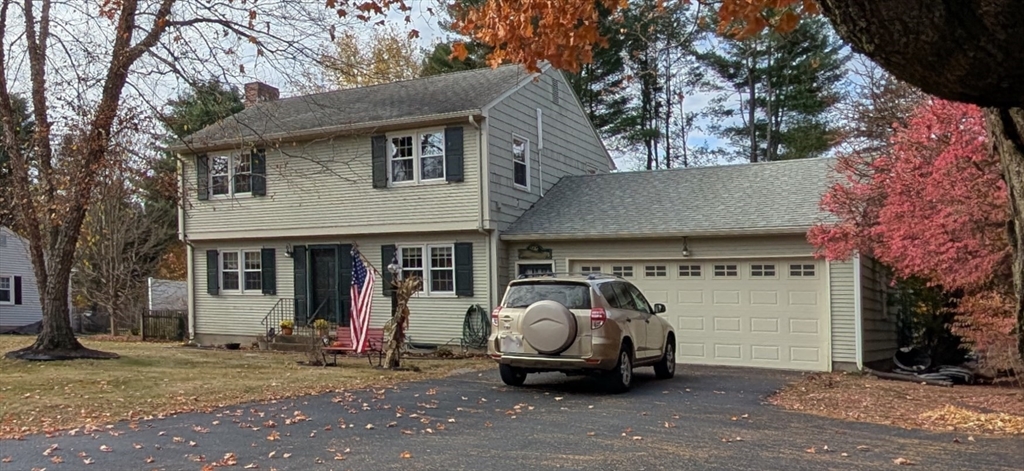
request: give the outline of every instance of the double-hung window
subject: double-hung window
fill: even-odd
[[[529,140],[513,135],[512,140],[513,174],[514,185],[519,188],[529,191],[530,187],[529,177],[530,171],[529,144]]]
[[[407,278],[412,276],[419,277],[422,281],[421,291],[428,295],[455,295],[455,273],[454,244],[442,244],[440,245],[412,246],[403,246],[399,247],[400,262],[402,267],[402,276]]]
[[[14,288],[13,277],[4,275],[0,277],[0,304],[14,304],[15,301],[14,296]]]
[[[445,146],[443,129],[409,134],[389,136],[389,163],[390,181],[397,184],[411,182],[445,180]]]
[[[262,265],[261,250],[231,250],[229,251],[221,251],[220,269],[221,287],[225,292],[244,293],[262,293]]]
[[[247,151],[235,154],[217,155],[210,156],[209,171],[211,194],[215,196],[228,196],[251,193],[252,156]]]

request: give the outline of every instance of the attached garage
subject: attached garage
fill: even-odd
[[[829,262],[814,257],[814,248],[807,241],[805,232],[823,217],[817,204],[829,181],[831,158],[798,161],[573,177],[564,178],[501,236],[501,244],[509,259],[507,277],[546,271],[581,273],[601,272],[631,280],[651,301],[666,304],[665,315],[677,332],[677,359],[682,364],[723,365],[810,371],[858,368],[866,361],[888,357],[895,351],[895,326],[878,301],[882,288],[876,283],[865,289],[862,268],[874,265],[866,258],[845,262]]]
[[[680,362],[697,364],[750,366],[819,371],[828,369],[829,334],[827,301],[828,292],[821,262],[808,258],[781,258],[783,259],[641,260],[584,260],[572,263],[570,271],[582,273],[597,272],[614,274],[628,279],[638,286],[651,302],[666,304],[666,317],[675,328],[677,335],[677,356]]]

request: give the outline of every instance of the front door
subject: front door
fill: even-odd
[[[309,306],[310,320],[321,318],[335,323],[339,321],[337,313],[338,285],[338,263],[337,250],[333,247],[312,247],[310,251],[310,265],[309,269],[310,283],[310,302]]]

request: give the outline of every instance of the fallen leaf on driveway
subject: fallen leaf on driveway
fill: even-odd
[[[267,437],[266,439],[270,441],[274,441],[279,440],[279,432],[275,431],[272,431]]]
[[[189,443],[188,443],[190,447],[195,447],[197,446],[197,442],[193,441],[189,441]]]
[[[672,422],[666,422],[668,421],[664,422],[664,427],[667,428],[672,428],[676,427],[676,424]]]
[[[893,459],[893,462],[898,465],[915,465],[915,463],[910,460],[905,458],[899,457],[900,458]]]
[[[970,442],[975,442],[975,438],[973,436],[969,436],[967,440]]]
[[[0,462],[7,463],[11,462],[13,458],[11,457],[13,456],[6,456],[1,459],[0,458]]]
[[[642,440],[642,437],[640,436],[633,436],[631,440],[638,441]]]
[[[135,449],[139,449],[143,448],[143,445],[138,443],[133,443],[132,445]]]
[[[158,436],[162,436],[166,435],[166,432],[164,431],[160,431],[159,433],[158,431]]]
[[[105,445],[101,445],[99,448],[101,451],[106,452],[111,452],[112,450],[109,446]]]
[[[960,439],[958,437],[954,437],[953,439],[953,443],[961,443]]]
[[[154,457],[150,456],[145,459],[146,464],[147,463],[152,463],[155,461]]]
[[[256,463],[254,462],[244,466],[244,469],[258,469],[259,467],[260,466]]]
[[[184,438],[182,437],[173,437],[173,439],[172,439],[174,443],[182,443],[184,442]]]
[[[564,399],[564,397],[556,397],[554,398],[556,401],[560,401]]]
[[[63,461],[62,457],[58,456],[55,455],[50,458],[50,461],[55,464],[59,464],[64,462]]]
[[[54,444],[50,446],[42,453],[45,456],[49,456],[53,453],[52,452],[60,449],[58,444]]]
[[[293,455],[291,454],[293,453],[284,453],[283,452],[282,457],[287,459],[288,458]]]
[[[226,453],[223,458],[218,463],[225,466],[233,466],[237,465],[237,458],[235,453]]]
[[[597,434],[594,432],[587,432],[587,436],[594,436]]]
[[[344,460],[345,458],[345,456],[340,453],[336,453],[334,457],[334,460]]]
[[[805,450],[807,453],[811,453],[812,454],[817,453],[817,451],[815,447],[812,447]]]
[[[859,451],[870,451],[870,447],[869,446],[861,445],[859,446],[858,446],[855,448]]]
[[[276,456],[277,452],[276,451],[272,451],[268,454],[268,458],[274,458]]]
[[[846,453],[844,452],[839,455],[842,457],[846,457],[850,456]]]
[[[412,456],[411,452],[407,451],[403,451],[400,455],[401,458],[404,459],[408,459],[412,458]]]
[[[374,428],[373,424],[367,424],[365,427],[365,429],[369,430],[374,429]]]
[[[86,465],[90,465],[94,463],[94,461],[92,458],[88,457],[87,457],[83,459],[83,463]]]

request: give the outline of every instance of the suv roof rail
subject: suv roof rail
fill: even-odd
[[[605,278],[612,278],[621,279],[622,277],[618,275],[595,272],[542,272],[544,273],[524,274],[517,275],[517,279],[522,279],[546,277],[556,277],[560,275],[567,276],[585,276],[590,280]]]

